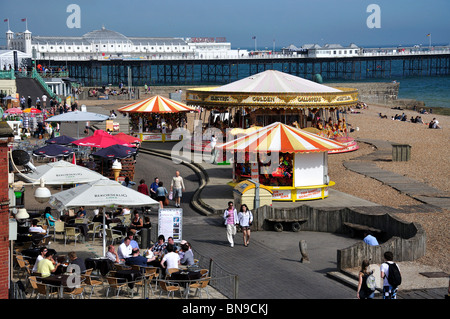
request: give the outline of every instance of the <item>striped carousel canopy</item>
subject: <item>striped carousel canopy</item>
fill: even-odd
[[[146,112],[151,113],[169,113],[184,112],[195,111],[195,109],[184,104],[180,102],[176,101],[157,95],[152,97],[129,105],[120,108],[117,110],[121,112],[138,113],[142,113]]]
[[[303,153],[314,152],[327,152],[333,150],[337,150],[345,148],[345,146],[332,140],[317,135],[279,122],[276,122],[268,126],[264,127],[245,136],[240,137],[236,139],[217,146],[215,147],[230,151],[265,152],[271,151],[272,152]]]

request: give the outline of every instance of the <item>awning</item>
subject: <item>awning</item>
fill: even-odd
[[[195,109],[184,104],[180,102],[176,101],[157,95],[150,98],[128,105],[118,109],[119,112],[140,113],[171,113],[184,112],[195,111]]]

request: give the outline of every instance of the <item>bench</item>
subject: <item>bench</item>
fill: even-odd
[[[359,224],[355,224],[347,222],[345,222],[342,224],[350,229],[350,234],[352,238],[355,237],[355,234],[358,233],[370,232],[374,234],[381,234],[382,232],[382,230],[364,225]]]
[[[274,230],[278,232],[283,232],[284,228],[283,224],[290,224],[290,229],[295,232],[298,232],[300,229],[300,224],[305,222],[308,220],[306,219],[266,219],[267,222],[272,223],[273,223]]]

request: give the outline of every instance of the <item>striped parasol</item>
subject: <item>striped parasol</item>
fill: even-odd
[[[129,105],[120,108],[117,110],[121,112],[138,113],[171,113],[184,112],[195,111],[195,109],[184,104],[180,102],[176,101],[157,95],[152,97]]]
[[[249,134],[215,147],[230,151],[265,152],[271,151],[272,152],[302,153],[315,152],[327,152],[333,150],[338,150],[346,147],[342,144],[334,141],[300,129],[289,126],[279,122],[278,121]]]

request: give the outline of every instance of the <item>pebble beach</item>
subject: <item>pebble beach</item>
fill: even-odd
[[[450,189],[449,169],[450,165],[450,152],[448,145],[450,138],[450,117],[436,114],[421,114],[424,123],[429,123],[435,116],[442,129],[429,129],[426,124],[410,123],[409,119],[413,116],[421,115],[416,111],[392,109],[386,106],[370,105],[367,109],[362,109],[360,114],[347,114],[347,121],[355,131],[349,135],[355,139],[362,138],[381,140],[411,145],[411,160],[399,162],[389,161],[379,161],[375,164],[384,170],[393,172],[427,184],[448,194]],[[330,179],[336,182],[335,189],[379,204],[396,208],[420,204],[422,203],[378,181],[348,170],[343,166],[343,162],[372,152],[374,148],[371,144],[359,143],[360,150],[353,152],[329,156]],[[427,250],[426,255],[417,261],[423,264],[440,268],[446,273],[450,273],[450,256],[449,252],[450,236],[448,230],[450,223],[450,215],[448,210],[441,213],[405,213],[397,214],[399,218],[412,222],[417,222],[425,229],[427,236]],[[391,120],[391,117],[404,112],[409,120],[405,122]],[[379,113],[387,115],[387,119],[379,117]]]

